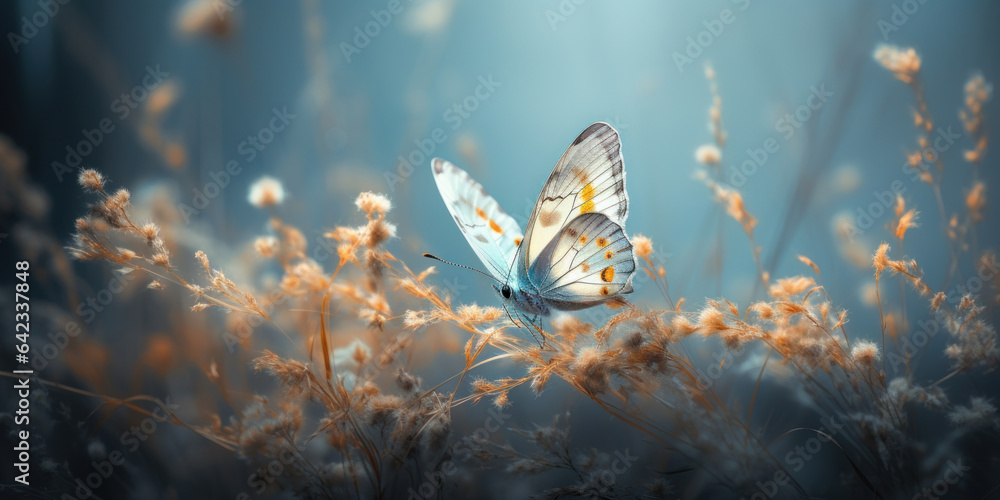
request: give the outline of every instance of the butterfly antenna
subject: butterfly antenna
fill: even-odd
[[[494,277],[478,269],[468,266],[448,261],[440,258],[434,255],[428,253],[424,253],[423,256],[429,258],[448,264],[462,268],[474,271],[483,275],[499,283],[504,284]]]

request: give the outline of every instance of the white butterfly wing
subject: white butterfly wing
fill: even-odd
[[[448,209],[472,248],[491,273],[499,280],[505,281],[509,273],[523,235],[516,221],[502,210],[497,202],[474,180],[463,170],[443,159],[434,158],[431,163],[434,178],[440,193]]]
[[[529,276],[538,289],[539,294],[559,309],[576,309],[588,307],[622,294],[632,292],[631,280],[636,267],[632,246],[622,227],[602,213],[589,212],[576,217],[560,231],[559,235],[549,243],[530,268]]]
[[[591,125],[578,136],[557,163],[545,184],[529,220],[523,247],[519,255],[519,268],[526,273],[546,248],[574,218],[587,213],[602,213],[613,223],[623,228],[628,214],[628,197],[626,192],[620,141],[617,131],[608,124],[599,122]]]

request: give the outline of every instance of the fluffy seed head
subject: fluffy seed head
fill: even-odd
[[[265,176],[259,179],[251,185],[247,200],[253,205],[260,208],[275,206],[283,202],[285,195],[281,182],[273,177]]]

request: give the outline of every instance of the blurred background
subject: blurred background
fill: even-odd
[[[169,307],[186,314],[194,300],[182,294],[171,307],[136,284],[125,299],[81,308],[116,276],[111,265],[67,260],[62,252],[90,201],[75,181],[80,168],[98,168],[115,187],[128,187],[136,200],[167,199],[184,246],[205,250],[237,283],[258,280],[240,267],[255,237],[267,231],[270,214],[298,227],[315,252],[328,229],[359,222],[353,201],[362,190],[383,193],[394,202],[389,217],[399,228],[387,248],[415,269],[423,269],[422,252],[481,268],[448,214],[431,177],[429,159],[439,155],[466,169],[523,227],[545,179],[565,148],[588,124],[604,120],[620,132],[631,209],[626,231],[651,237],[674,300],[684,296],[693,311],[707,298],[726,297],[745,307],[761,295],[751,247],[740,225],[728,217],[696,174],[699,170],[737,189],[757,222],[754,235],[763,270],[773,277],[813,273],[796,256],[805,255],[821,268],[820,282],[838,306],[849,310],[851,335],[877,341],[880,335],[870,256],[880,241],[894,242],[890,224],[897,191],[919,212],[918,227],[907,232],[905,254],[917,260],[933,288],[951,287],[976,273],[973,263],[951,271],[943,229],[955,212],[962,219],[975,175],[989,187],[998,177],[990,154],[975,173],[963,153],[977,146],[960,119],[966,84],[976,74],[993,83],[1000,72],[997,2],[896,1],[770,2],[751,0],[601,2],[594,0],[518,0],[490,3],[435,0],[262,2],[253,0],[155,2],[18,0],[0,5],[3,34],[0,130],[6,164],[23,165],[22,174],[8,174],[0,203],[0,266],[7,270],[24,257],[34,259],[37,300],[53,304],[35,311],[34,343],[82,318],[86,335],[71,340],[94,345],[39,371],[47,379],[119,397],[140,393],[181,399],[203,376],[195,366],[157,365],[148,340],[173,329]],[[162,424],[100,491],[105,498],[223,498],[255,490],[243,480],[254,468],[185,428]],[[137,418],[120,409],[102,426],[95,399],[51,388],[33,410],[52,422],[37,446],[49,472],[67,480],[15,491],[52,499],[120,443]],[[582,447],[656,456],[655,445],[562,386],[540,396],[513,392],[509,426],[528,428],[567,411]],[[942,211],[930,186],[904,167],[917,142],[914,93],[872,57],[879,44],[913,47],[921,56],[920,82],[936,127],[928,135],[945,167],[941,184]],[[725,362],[748,376],[722,382],[721,392],[733,395],[752,387],[760,364],[756,354],[725,354],[715,342],[688,345],[707,368]],[[488,496],[521,498],[567,482],[558,472],[510,484],[501,471],[470,470],[465,479],[489,486]],[[459,303],[496,304],[488,280],[461,269],[440,266],[433,279]],[[817,425],[789,392],[763,392],[757,404],[769,409],[766,426]],[[835,491],[840,477],[823,470],[850,471],[838,454],[828,451],[796,477],[814,496]],[[706,66],[711,65],[726,139],[718,165],[700,165],[694,151],[715,141],[709,125],[713,96]],[[251,185],[266,175],[281,180],[286,199],[269,214],[247,201]],[[915,379],[932,382],[947,372],[944,335],[933,338]],[[998,245],[996,203],[983,209],[972,256]],[[964,402],[970,393],[996,395],[995,373],[964,381],[951,397]],[[444,351],[430,358],[420,376],[435,383],[456,373]],[[491,409],[487,403],[452,410],[456,427],[476,428]],[[663,296],[639,283],[631,299],[639,306],[663,306]],[[909,321],[925,319],[926,300],[910,290],[904,303],[916,309]],[[671,496],[693,496],[686,475],[679,474]],[[482,375],[495,378],[519,367],[494,363]],[[880,291],[898,306],[900,289],[894,281]],[[653,472],[639,466],[627,472],[637,485]],[[998,123],[996,105],[985,105],[985,123]],[[614,312],[601,310],[580,316],[596,322]],[[174,336],[163,350],[190,350]],[[69,288],[46,275],[72,274]],[[994,487],[981,481],[970,490],[983,495]],[[203,416],[194,407],[182,409],[193,421]],[[12,289],[11,272],[3,271],[0,283]],[[995,303],[983,313],[995,325]],[[4,488],[16,485],[5,466]],[[244,367],[251,388],[259,375]],[[852,225],[858,236],[845,239],[842,232]],[[464,496],[469,490],[455,489],[443,496]]]

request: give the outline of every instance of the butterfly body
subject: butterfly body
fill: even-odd
[[[513,306],[529,315],[536,316],[549,316],[551,308],[549,304],[526,279],[518,278],[516,281],[499,286],[501,287],[494,286],[495,290],[504,303]]]
[[[633,291],[631,281],[636,265],[631,243],[623,229],[628,213],[628,202],[618,133],[606,123],[595,123],[578,136],[557,163],[545,184],[523,234],[514,219],[501,210],[496,201],[464,171],[439,157],[432,160],[432,170],[441,195],[459,228],[499,285],[494,287],[508,311],[537,325],[537,318],[548,316],[553,309],[570,311],[593,307]]]

